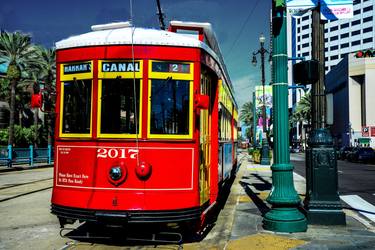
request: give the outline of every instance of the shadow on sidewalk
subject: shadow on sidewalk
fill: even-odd
[[[251,185],[255,186],[255,184],[251,184],[241,181],[240,180],[240,184],[243,188],[246,193],[258,208],[262,215],[262,216],[266,214],[270,209],[262,199],[257,196],[259,195],[256,195],[260,193],[256,193],[250,188],[250,184]],[[268,184],[257,184],[263,186]],[[270,190],[270,188],[266,189],[262,189],[265,190]],[[272,185],[271,186],[272,188]]]

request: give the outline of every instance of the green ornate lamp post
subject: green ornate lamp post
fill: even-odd
[[[261,55],[261,76],[263,101],[262,110],[263,128],[262,141],[261,156],[261,160],[260,164],[263,165],[268,165],[270,164],[269,151],[268,138],[267,140],[266,110],[265,89],[265,69],[264,64],[265,54],[269,52],[264,48],[265,38],[265,37],[262,33],[260,37],[259,36],[260,46],[261,46],[259,50],[253,53],[252,63],[255,67],[257,63],[256,57],[257,53]]]
[[[273,0],[273,19],[272,23],[273,43],[272,68],[273,66],[273,81],[272,87],[273,91],[274,145],[274,162],[271,167],[272,171],[272,182],[273,186],[270,194],[267,200],[272,206],[271,210],[264,215],[263,226],[267,230],[282,232],[302,232],[307,230],[307,221],[303,213],[300,212],[301,201],[294,187],[293,180],[293,167],[290,163],[288,116],[288,94],[287,71],[287,63],[288,59],[287,52],[286,21],[285,0]]]

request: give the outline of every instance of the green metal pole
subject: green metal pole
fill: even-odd
[[[257,122],[256,105],[256,95],[254,90],[253,95],[253,148],[255,149],[257,145],[256,140],[256,136],[257,128],[256,124]]]
[[[272,190],[267,200],[272,206],[271,210],[265,214],[263,221],[263,225],[266,230],[281,232],[302,232],[307,230],[307,221],[304,215],[300,210],[301,206],[301,201],[294,187],[293,180],[293,167],[290,163],[288,115],[288,97],[287,66],[288,58],[287,54],[286,9],[285,0],[273,0],[273,18],[272,25],[273,41],[272,66],[274,71],[272,84],[273,94],[273,106],[274,114],[273,118],[274,130],[274,162],[271,167],[272,173]]]

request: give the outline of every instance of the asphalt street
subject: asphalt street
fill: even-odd
[[[375,182],[374,184],[375,176],[375,165],[360,163],[354,163],[343,160],[337,160],[338,174],[338,189],[340,197],[345,203],[354,209],[368,212],[363,214],[375,223]],[[290,155],[291,157],[291,162],[294,167],[294,172],[304,177],[305,177],[305,155],[302,153],[295,153]]]

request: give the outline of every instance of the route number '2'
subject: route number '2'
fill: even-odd
[[[137,156],[139,151],[138,149],[134,149],[116,148],[98,148],[97,153],[97,158],[109,158],[113,159],[116,158],[124,159],[128,158],[132,159],[136,159]]]

